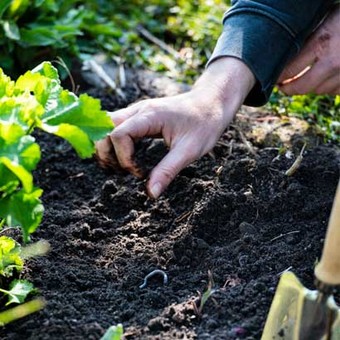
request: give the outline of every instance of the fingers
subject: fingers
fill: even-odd
[[[96,158],[100,166],[104,168],[108,168],[112,167],[114,168],[119,167],[119,166],[110,137],[108,136],[103,139],[98,141],[95,143],[96,151]]]
[[[115,126],[118,126],[126,120],[133,116],[134,115],[138,112],[138,107],[137,107],[134,105],[132,105],[132,106],[112,112],[108,112],[108,113],[112,120]]]
[[[114,129],[110,136],[119,163],[122,168],[130,172],[137,177],[143,177],[143,173],[138,167],[134,160],[134,141],[139,138],[144,137],[157,135],[162,132],[162,125],[157,117],[152,113],[144,113],[139,115],[135,115],[133,119],[128,119],[123,122]]]
[[[150,178],[147,184],[147,191],[149,196],[155,199],[157,199],[160,195],[168,186],[176,176],[179,172],[199,157],[201,155],[195,151],[196,147],[191,145],[186,146],[179,143],[176,147],[172,148],[169,152],[153,170],[150,175]]]
[[[98,141],[95,143],[96,151],[96,157],[99,165],[105,168],[118,168],[120,167],[116,156],[114,148],[112,144],[110,136],[108,136],[103,139]],[[132,116],[136,113],[136,107],[131,106],[131,107],[123,109],[113,112],[108,112],[108,114],[111,118],[115,126],[115,128],[124,122],[124,121]]]

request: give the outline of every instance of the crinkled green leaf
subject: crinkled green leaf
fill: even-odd
[[[10,77],[6,76],[1,68],[0,69],[0,98],[1,98],[6,95],[8,96],[12,94],[14,86],[14,81],[11,80]]]
[[[50,63],[42,63],[39,67],[35,68],[29,76],[36,75],[35,80],[39,82],[39,77],[43,77],[50,80],[49,85],[30,90],[35,92],[40,103],[44,105],[45,112],[41,119],[42,121],[41,128],[48,132],[53,133],[69,141],[80,157],[90,157],[94,152],[94,141],[104,138],[113,128],[113,124],[106,112],[101,110],[100,101],[84,94],[79,97],[68,91],[61,88],[55,68]],[[22,89],[23,79],[19,84]],[[47,88],[51,88],[53,84],[53,88],[48,92]]]
[[[96,99],[92,98],[85,94],[81,95],[79,99],[74,95],[69,92],[64,90],[60,95],[60,105],[45,113],[42,119],[45,124],[52,125],[57,125],[65,123],[79,127],[82,130],[94,141],[105,137],[113,128],[113,124],[110,118],[105,112],[100,110],[100,102]]]
[[[24,136],[25,132],[21,126],[17,123],[10,123],[10,121],[15,121],[16,117],[9,117],[8,121],[2,121],[3,116],[2,116],[0,111],[0,141],[6,141],[5,144],[10,144],[14,143],[18,140],[23,136]],[[0,106],[1,108],[1,103]]]
[[[86,94],[82,94],[79,98],[79,105],[76,109],[74,114],[67,117],[65,115],[65,122],[69,124],[76,125],[89,135],[91,139],[95,141],[104,138],[113,128],[113,124],[111,118],[107,115],[105,111],[101,111],[101,106],[100,101],[91,97]]]
[[[47,78],[55,80],[60,84],[60,82],[57,69],[54,67],[53,67],[51,63],[47,62],[43,62],[35,67],[32,71],[32,73],[38,73],[43,76],[47,77]]]
[[[19,279],[21,280],[13,280],[10,284],[10,290],[8,290],[0,289],[0,293],[1,292],[7,295],[8,295],[8,301],[5,306],[9,305],[13,303],[17,303],[19,304],[24,302],[28,295],[29,294],[34,291],[34,287],[33,284],[26,280]]]
[[[51,79],[38,73],[34,73],[28,70],[24,75],[19,77],[15,85],[15,89],[24,92],[24,91],[34,93],[34,98],[45,108],[48,100],[57,100],[60,89],[59,79]]]
[[[16,81],[15,88],[16,91],[27,91],[34,93],[35,99],[43,106],[44,112],[39,123],[37,116],[33,117],[38,121],[36,125],[48,132],[53,133],[69,141],[80,157],[90,157],[94,152],[94,141],[104,138],[113,128],[113,124],[106,112],[101,110],[100,101],[83,94],[78,98],[75,94],[62,89],[57,71],[50,63],[44,62],[31,71],[27,72]],[[28,116],[26,113],[26,121]]]
[[[11,143],[7,143],[7,141],[0,138],[0,175],[3,171],[3,167],[5,167],[17,177],[20,181],[24,189],[27,193],[31,192],[33,188],[33,177],[30,171],[34,170],[41,157],[40,149],[39,145],[35,143],[35,139],[31,136],[23,136],[16,141]],[[0,179],[0,187],[4,185],[2,177]]]
[[[25,133],[29,132],[30,127],[37,125],[39,122],[44,110],[43,106],[39,103],[35,97],[28,92],[26,92],[17,96],[9,97],[5,96],[2,98],[0,98],[0,123],[5,122],[8,124],[12,124],[14,123],[22,128]]]
[[[73,146],[80,158],[87,158],[92,156],[95,150],[94,144],[87,134],[78,127],[73,125],[67,124],[61,124],[54,126],[45,124],[41,127],[47,132],[52,133],[66,140]]]
[[[10,195],[0,199],[0,217],[5,218],[7,225],[12,226],[19,226],[22,228],[24,240],[26,243],[29,239],[29,235],[36,230],[41,221],[43,214],[43,206],[39,198],[42,193],[42,189],[36,188],[31,192],[27,193],[22,190],[16,192]]]
[[[30,192],[32,190],[33,186],[33,175],[22,166],[16,163],[5,157],[0,157],[0,174],[2,171],[1,167],[7,167],[8,170],[20,180],[22,184],[24,189],[26,192]],[[0,185],[2,185],[1,180],[0,181]]]
[[[23,261],[21,257],[20,258],[21,249],[20,245],[11,238],[5,236],[1,236],[0,239],[0,275],[8,277],[12,276],[14,270],[21,271],[23,266]]]

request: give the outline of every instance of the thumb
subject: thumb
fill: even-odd
[[[155,199],[157,199],[160,195],[168,186],[171,183],[178,173],[188,165],[199,157],[198,153],[193,152],[194,148],[190,147],[184,147],[183,145],[172,148],[169,152],[158,164],[152,171],[150,175],[150,178],[147,184],[147,191],[149,196]]]

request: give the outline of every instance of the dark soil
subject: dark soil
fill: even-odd
[[[43,201],[46,210],[41,228],[32,236],[33,241],[44,239],[50,242],[52,249],[47,256],[30,260],[24,276],[32,281],[47,301],[47,307],[42,311],[1,329],[0,339],[99,339],[109,326],[123,322],[126,339],[259,339],[281,273],[290,268],[308,288],[313,288],[313,267],[320,254],[334,194],[339,175],[339,154],[334,146],[320,146],[307,150],[301,166],[294,175],[288,178],[283,174],[294,161],[283,156],[277,158],[278,150],[274,148],[258,148],[256,157],[252,155],[239,139],[236,130],[229,129],[214,150],[214,157],[208,155],[182,171],[163,196],[157,201],[151,200],[145,195],[145,183],[128,175],[105,171],[99,168],[94,160],[79,160],[69,145],[59,139],[41,134],[37,136],[43,151],[43,157],[36,174],[36,183],[44,189]],[[148,169],[167,152],[162,142],[157,140],[140,142],[138,154]],[[200,315],[195,311],[194,304],[199,305],[199,297],[208,288],[209,270],[213,278],[215,292],[207,301]],[[145,276],[155,269],[162,269],[168,274],[169,282],[164,287],[161,276],[155,276],[143,290],[139,288]],[[120,105],[110,94],[102,103],[111,110]]]

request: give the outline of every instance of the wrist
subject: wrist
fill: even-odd
[[[238,59],[233,57],[221,57],[211,63],[200,78],[195,82],[194,90],[203,90],[206,96],[223,106],[223,110],[228,116],[232,115],[232,117],[228,117],[228,122],[232,119],[234,115],[243,103],[246,97],[255,84],[256,80],[254,75],[245,63]]]

